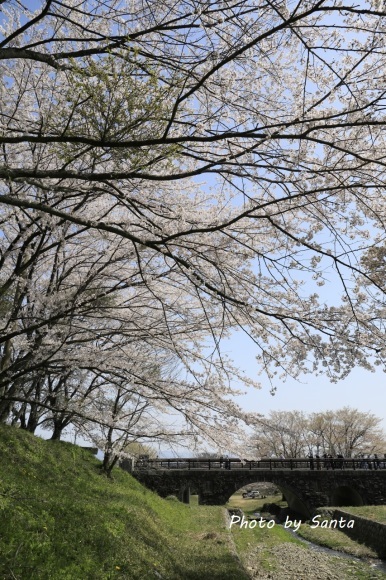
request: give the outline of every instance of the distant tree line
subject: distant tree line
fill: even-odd
[[[293,458],[306,457],[312,454],[342,455],[346,458],[351,458],[363,454],[386,453],[386,434],[380,426],[382,420],[369,412],[364,412],[348,407],[337,410],[306,414],[301,411],[273,411],[261,420],[261,424],[256,429],[250,441],[250,451],[251,455]]]

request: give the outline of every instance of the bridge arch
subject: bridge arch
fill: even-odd
[[[312,512],[306,500],[302,495],[301,490],[295,489],[290,485],[284,483],[280,477],[276,477],[273,475],[269,477],[265,476],[263,478],[259,476],[259,474],[251,472],[245,479],[245,482],[237,487],[237,489],[230,492],[226,502],[227,502],[232,495],[241,488],[247,485],[262,483],[271,483],[280,490],[285,497],[289,508],[292,511],[302,515],[307,519],[311,517]]]
[[[330,505],[339,507],[340,506],[360,506],[364,505],[364,501],[358,491],[353,487],[349,485],[341,485],[332,489],[330,497]]]
[[[259,468],[224,468],[200,469],[185,465],[185,467],[164,469],[151,467],[134,470],[133,475],[142,483],[162,496],[174,495],[182,501],[188,499],[189,492],[199,495],[200,503],[204,505],[225,505],[232,494],[243,486],[263,482],[270,482],[283,491],[290,508],[308,517],[314,515],[316,508],[324,506],[365,505],[380,505],[385,503],[386,491],[386,469],[370,470],[355,468],[313,470],[296,467],[290,469],[285,467],[273,469]]]

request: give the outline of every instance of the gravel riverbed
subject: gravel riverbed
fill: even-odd
[[[323,553],[313,551],[291,543],[285,543],[269,548],[263,544],[255,545],[244,560],[244,566],[251,579],[268,580],[310,580],[341,580],[354,578],[356,569],[366,566],[366,576],[368,580],[373,579],[386,578],[386,574],[380,572],[363,563],[359,563],[355,560],[342,559]],[[260,552],[264,552],[266,561],[272,561],[272,571],[264,569],[261,565]]]

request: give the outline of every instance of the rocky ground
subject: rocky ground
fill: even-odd
[[[268,580],[310,580],[342,580],[356,577],[355,571],[361,569],[365,575],[358,576],[367,580],[385,578],[386,575],[372,568],[368,564],[360,563],[355,560],[337,558],[324,553],[316,552],[291,543],[285,543],[271,548],[261,544],[254,546],[244,559],[244,565],[251,579]],[[272,570],[263,569],[261,565],[261,552],[265,553],[264,560],[271,563]],[[366,572],[362,569],[366,565]]]

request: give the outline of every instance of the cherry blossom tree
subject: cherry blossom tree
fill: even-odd
[[[251,439],[251,454],[282,456],[287,458],[306,457],[311,453],[342,455],[347,458],[354,457],[363,454],[383,453],[386,442],[385,433],[380,426],[382,420],[371,413],[348,407],[340,409],[307,414],[299,411],[274,411],[264,418],[260,418],[260,423]]]
[[[255,432],[250,441],[250,453],[251,457],[258,456],[294,458],[307,456],[311,452],[313,445],[313,441],[310,437],[308,421],[306,414],[301,411],[271,411],[267,417],[260,417],[260,425],[255,428]]]
[[[22,231],[26,241],[22,245],[18,209],[13,216],[9,215],[3,238],[3,268],[13,300],[3,313],[3,327],[13,329],[3,349],[3,367],[0,373],[2,393],[0,410],[2,420],[10,420],[33,432],[39,424],[53,428],[53,438],[58,438],[70,424],[82,428],[97,445],[106,438],[106,471],[110,470],[127,444],[140,439],[189,443],[193,446],[204,433],[214,443],[226,443],[222,431],[226,424],[229,438],[238,430],[230,427],[230,417],[241,419],[246,417],[229,399],[233,391],[226,383],[225,371],[235,376],[237,372],[227,360],[209,354],[201,344],[211,330],[212,321],[208,321],[194,296],[177,294],[172,284],[165,282],[156,297],[149,282],[144,281],[126,241],[103,236],[88,229],[81,231],[51,223],[49,231],[36,230],[35,219],[25,220]]]
[[[385,433],[380,426],[382,419],[369,412],[364,412],[348,407],[337,410],[311,414],[309,428],[315,435],[317,443],[323,451],[334,455],[340,454],[346,457],[353,457],[359,454],[373,454],[374,452],[383,453],[386,443]]]
[[[289,373],[324,372],[333,380],[346,375],[354,364],[384,364],[381,309],[377,325],[372,320],[372,297],[384,288],[363,262],[369,247],[383,247],[385,233],[384,121],[385,15],[379,3],[326,0],[292,2],[256,0],[250,2],[183,0],[175,3],[131,0],[45,0],[33,12],[14,0],[1,5],[0,33],[1,89],[0,132],[1,280],[1,316],[0,417],[9,417],[12,405],[51,404],[27,388],[45,373],[57,376],[80,368],[95,373],[102,355],[118,343],[127,358],[133,341],[176,355],[186,374],[173,379],[173,402],[197,433],[217,440],[224,421],[249,420],[232,401],[232,381],[249,382],[221,353],[221,339],[237,328],[243,328],[259,348],[257,363],[272,383]],[[325,283],[334,284],[334,296],[322,294]],[[366,285],[369,298],[362,300],[356,290]],[[166,402],[172,395],[158,386]]]

